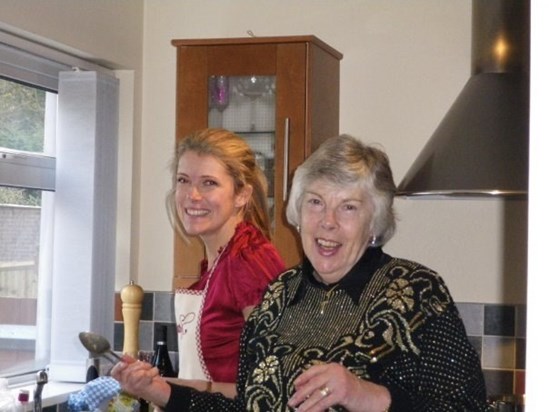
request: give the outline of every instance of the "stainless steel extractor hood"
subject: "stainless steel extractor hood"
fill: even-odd
[[[513,198],[526,198],[528,187],[529,95],[530,23],[530,0],[473,0],[472,23],[472,53],[471,76],[456,100],[399,185],[397,191],[398,196],[463,196],[467,197],[498,196]]]

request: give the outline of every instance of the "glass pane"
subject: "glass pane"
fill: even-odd
[[[269,184],[269,202],[271,206],[271,217],[274,216],[274,170],[276,99],[276,76],[226,76],[220,75],[209,77],[209,104],[208,123],[209,127],[221,127],[232,131],[244,138],[255,152],[257,161],[265,173]]]
[[[31,152],[44,153],[44,140],[46,100],[46,96],[48,93],[42,90],[0,78],[0,147]]]
[[[42,186],[35,184],[42,181],[33,162],[19,162],[17,171],[21,176],[20,187],[0,179],[11,186],[0,186],[0,276],[0,376],[14,376],[32,372],[45,367],[49,357],[49,343],[51,291],[51,237],[53,222],[53,193],[40,190]],[[54,144],[57,95],[4,79],[0,79],[0,146],[5,150],[31,152],[30,156],[38,154],[50,154],[54,152]],[[44,169],[44,174],[51,171]]]
[[[0,187],[0,224],[3,228],[0,232],[0,372],[11,368],[18,363],[34,361],[35,352],[35,330],[37,310],[38,284],[38,272],[40,235],[41,191]]]

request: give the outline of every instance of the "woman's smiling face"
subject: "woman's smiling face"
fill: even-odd
[[[177,180],[175,196],[178,214],[188,235],[198,235],[205,241],[208,237],[227,234],[230,238],[236,225],[241,219],[239,212],[240,208],[245,205],[249,196],[245,194],[235,194],[235,187],[233,178],[229,175],[224,165],[213,156],[205,155],[200,156],[194,152],[190,151],[183,154],[179,160],[177,174]]]
[[[373,214],[373,206],[363,186],[359,184],[342,186],[323,179],[319,179],[310,184],[305,191],[301,205],[301,214],[300,231],[304,252],[323,282],[329,284],[339,281],[355,264],[360,258],[368,246],[368,241],[370,237],[370,226]]]

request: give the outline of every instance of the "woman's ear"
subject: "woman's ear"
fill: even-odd
[[[249,201],[252,195],[253,189],[251,185],[247,184],[246,184],[242,189],[236,196],[235,202],[235,206],[238,208],[244,207]]]

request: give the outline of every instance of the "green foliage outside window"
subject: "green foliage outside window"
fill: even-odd
[[[41,194],[39,190],[29,189],[14,188],[4,187],[0,186],[0,204],[16,205],[31,206],[41,206]]]
[[[42,90],[0,78],[0,147],[31,152],[42,153],[44,148],[45,104],[46,92]],[[40,206],[40,190],[0,187],[0,204],[10,204],[34,206]]]

